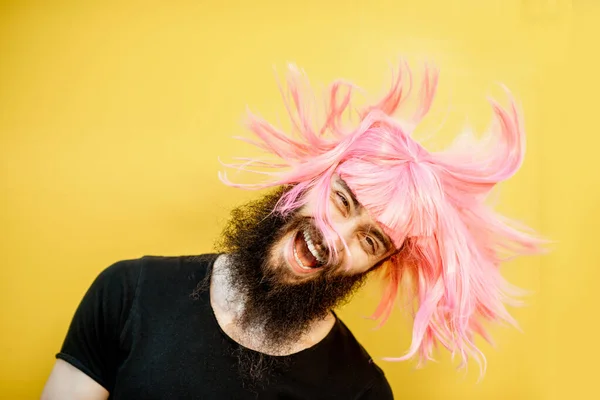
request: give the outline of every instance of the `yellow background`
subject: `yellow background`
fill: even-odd
[[[439,354],[440,361],[415,371],[413,363],[381,363],[399,399],[589,399],[596,398],[600,356],[597,342],[600,281],[597,228],[600,222],[600,183],[598,123],[599,62],[597,58],[600,9],[595,0],[331,1],[97,1],[0,1],[0,318],[0,398],[38,399],[77,303],[94,277],[113,261],[150,254],[165,255],[195,254],[210,251],[230,208],[258,194],[224,187],[217,179],[218,155],[227,160],[249,149],[230,138],[244,132],[240,124],[246,105],[270,117],[283,115],[272,66],[282,69],[289,60],[304,68],[314,83],[322,85],[337,77],[347,77],[377,96],[390,80],[390,63],[405,55],[412,61],[432,60],[441,68],[440,93],[423,133],[436,127],[450,109],[440,140],[451,138],[468,121],[481,131],[492,117],[486,96],[502,94],[495,82],[506,83],[523,105],[528,135],[528,153],[521,172],[500,190],[500,210],[529,224],[558,243],[550,256],[520,260],[506,265],[504,272],[513,283],[533,291],[527,306],[513,311],[524,331],[495,327],[496,348],[481,344],[490,361],[486,378],[477,384],[477,366],[471,363],[468,373],[458,372],[446,353]],[[380,331],[366,318],[376,305],[378,285],[372,284],[341,312],[344,318],[374,357],[398,356],[409,347],[409,324],[398,314]]]

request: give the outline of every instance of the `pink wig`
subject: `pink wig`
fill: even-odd
[[[330,248],[335,235],[328,209],[331,177],[336,173],[346,182],[358,200],[385,231],[400,250],[385,263],[383,271],[385,285],[380,303],[372,316],[383,324],[389,316],[403,283],[407,283],[415,302],[412,343],[406,355],[392,360],[405,360],[418,355],[421,362],[431,359],[433,347],[440,343],[454,354],[459,353],[465,366],[470,355],[478,361],[484,374],[485,358],[474,342],[475,333],[491,341],[482,324],[485,320],[517,324],[504,307],[519,292],[505,281],[499,271],[499,264],[508,256],[540,253],[543,242],[530,230],[496,213],[483,203],[496,184],[509,178],[520,168],[524,155],[525,142],[521,118],[509,92],[510,106],[506,110],[491,100],[496,124],[482,139],[464,135],[444,152],[429,152],[411,137],[413,130],[428,112],[435,94],[438,78],[437,70],[426,66],[415,109],[405,119],[393,118],[395,113],[406,108],[405,101],[411,95],[412,75],[408,65],[401,65],[388,93],[375,104],[357,110],[358,121],[353,124],[343,121],[343,115],[351,110],[353,84],[338,80],[329,87],[323,110],[316,108],[305,76],[292,66],[288,75],[288,96],[281,87],[293,132],[287,134],[250,112],[248,125],[257,140],[241,138],[277,158],[273,161],[246,159],[244,163],[227,165],[243,170],[259,173],[267,177],[266,181],[252,185],[234,184],[222,173],[220,179],[230,186],[258,189],[282,185],[292,186],[278,204],[277,211],[285,214],[302,207],[307,201],[306,192],[316,195],[316,222]],[[317,111],[324,111],[321,122],[317,121]]]

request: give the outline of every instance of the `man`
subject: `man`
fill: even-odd
[[[467,138],[444,152],[429,153],[410,136],[413,130],[429,110],[437,83],[437,72],[426,68],[420,97],[412,113],[396,119],[394,113],[407,110],[405,80],[412,81],[408,68],[401,69],[388,94],[379,102],[358,111],[358,122],[353,124],[343,118],[351,103],[352,85],[339,81],[331,85],[322,125],[312,115],[301,74],[292,68],[288,83],[292,102],[286,102],[292,122],[293,135],[286,134],[252,114],[248,126],[258,139],[252,143],[275,156],[275,160],[251,160],[236,166],[247,171],[253,164],[271,179],[250,188],[276,188],[264,197],[234,210],[214,254],[180,257],[150,256],[117,262],[99,275],[79,305],[42,397],[46,399],[163,399],[174,398],[225,399],[390,399],[394,397],[383,372],[332,310],[352,295],[372,272],[379,271],[387,285],[374,316],[385,322],[399,294],[416,296],[413,342],[403,360],[419,354],[422,361],[428,359],[436,342],[459,354],[465,363],[471,355],[484,366],[486,362],[472,340],[476,333],[488,338],[480,323],[486,319],[512,321],[503,303],[512,293],[497,269],[504,256],[539,252],[541,241],[483,204],[492,187],[516,173],[523,159],[524,137],[518,114],[513,104],[508,111],[492,103],[498,124],[484,139]],[[243,188],[221,175],[223,182]]]

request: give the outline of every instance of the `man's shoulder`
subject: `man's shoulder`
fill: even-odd
[[[198,255],[177,255],[173,256],[157,255],[145,255],[137,257],[124,258],[114,262],[100,272],[95,281],[95,286],[104,287],[115,295],[119,293],[118,289],[138,292],[143,288],[161,287],[165,289],[171,284],[178,288],[184,281],[189,285],[202,285],[208,276],[212,264],[219,254],[206,253]]]
[[[369,365],[373,363],[373,360],[370,354],[355,336],[351,330],[340,317],[336,314],[336,324],[334,328],[334,336],[335,340],[333,344],[340,356],[347,358],[354,363],[361,363],[365,365]]]
[[[213,261],[217,258],[218,254],[207,253],[198,255],[174,255],[170,256],[160,255],[145,255],[137,257],[121,259],[113,263],[100,273],[100,276],[111,278],[127,278],[131,279],[141,274],[146,278],[160,279],[166,277],[181,274],[191,273],[190,279],[193,279],[196,274],[204,275],[210,267]]]
[[[169,256],[163,255],[145,255],[136,260],[149,274],[161,274],[166,273],[170,275],[180,272],[184,273],[193,271],[196,272],[207,272],[214,261],[218,256],[218,254],[212,253],[204,253],[206,254],[194,255],[173,255]]]
[[[336,323],[334,339],[331,344],[336,362],[340,367],[340,371],[347,382],[348,376],[352,376],[357,384],[360,382],[364,389],[364,397],[358,398],[369,398],[392,399],[393,397],[389,383],[382,368],[376,362],[340,317],[336,315]]]

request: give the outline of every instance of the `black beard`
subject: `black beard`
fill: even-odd
[[[281,189],[260,199],[234,209],[217,246],[217,251],[227,253],[229,258],[229,270],[231,281],[235,291],[245,296],[246,303],[237,323],[242,332],[261,326],[265,347],[277,353],[283,353],[300,339],[302,335],[308,331],[312,323],[328,316],[332,309],[342,304],[364,283],[367,274],[347,275],[332,273],[333,269],[339,271],[338,266],[326,266],[307,281],[289,282],[286,278],[291,274],[281,254],[272,254],[274,247],[285,234],[307,227],[315,228],[311,223],[311,219],[295,214],[284,216],[273,211],[285,189]],[[254,379],[263,377],[274,358],[238,354],[244,360],[243,373]],[[275,357],[281,360],[285,357]]]

